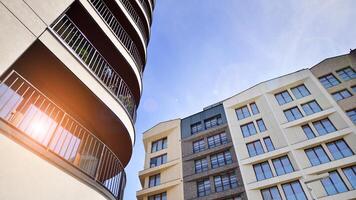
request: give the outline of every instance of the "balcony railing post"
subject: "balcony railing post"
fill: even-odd
[[[96,174],[95,177],[96,182],[97,181],[99,177],[100,170],[102,163],[102,161],[105,149],[105,145],[103,145],[103,146],[99,160],[98,166],[95,173]]]
[[[64,120],[64,119],[66,115],[65,111],[61,119],[54,130],[48,142],[46,149],[48,151],[50,147],[50,143],[51,144],[54,137],[57,131],[61,125]]]

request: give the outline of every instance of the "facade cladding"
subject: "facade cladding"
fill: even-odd
[[[126,182],[125,167],[131,158],[135,135],[134,124],[142,90],[142,76],[144,69],[155,0],[58,0],[44,1],[32,0],[24,1],[3,0],[0,4],[0,41],[0,74],[1,78],[0,93],[0,157],[2,161],[0,168],[0,199],[62,199],[91,199],[95,200],[108,199],[116,200],[123,199]]]
[[[142,185],[143,189],[138,192],[138,199],[178,200],[183,199],[246,199],[261,200],[280,199],[291,200],[320,199],[326,200],[337,199],[354,199],[356,195],[356,127],[356,71],[356,51],[352,50],[349,54],[328,58],[309,69],[305,69],[258,84],[234,96],[207,108],[201,112],[180,120],[175,120],[176,129],[156,129],[157,126],[167,126],[167,122],[163,122],[151,129],[144,134],[145,149],[147,153],[145,167],[140,173],[141,182],[147,183]],[[158,166],[149,164],[148,158],[159,156],[157,152],[149,153],[159,140],[172,134],[181,139],[169,140],[163,147],[174,151],[159,150],[166,156],[164,161]],[[149,177],[156,174],[166,177],[168,181],[159,183],[148,188]],[[172,166],[179,169],[178,173],[171,174]],[[170,192],[170,188],[179,188],[174,193]],[[172,151],[180,155],[170,156]]]

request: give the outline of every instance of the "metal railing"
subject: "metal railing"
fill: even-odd
[[[136,104],[133,95],[128,86],[118,73],[114,69],[105,59],[72,21],[67,15],[63,15],[52,27],[52,30],[56,33],[59,38],[75,55],[92,73],[119,101],[124,107],[130,116],[133,121],[135,121],[136,113]]]
[[[148,6],[145,0],[139,0],[139,1],[142,6],[148,17],[149,23],[151,23],[152,18],[151,14],[151,10],[149,4]]]
[[[125,186],[125,174],[124,169],[120,161],[110,149],[92,133],[52,101],[28,81],[15,71],[12,71],[2,82],[0,86],[0,117],[17,128],[24,134],[50,152],[58,156],[62,159],[87,175],[93,180],[98,182],[112,194],[116,199],[120,199],[121,194]]]
[[[135,44],[129,35],[110,10],[103,0],[88,0],[89,2],[97,12],[102,18],[121,43],[123,44],[126,49],[135,61],[138,67],[138,71],[142,74],[143,64],[143,56],[141,56]]]

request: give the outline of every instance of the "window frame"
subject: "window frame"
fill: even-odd
[[[290,122],[303,118],[304,116],[301,112],[298,106],[293,106],[295,107],[292,107],[288,109],[283,110],[283,112],[288,122]],[[293,112],[297,110],[299,115],[300,115],[300,117],[296,114],[298,113]],[[291,114],[289,115],[287,114],[288,111]],[[290,116],[291,116],[294,118],[287,117]]]
[[[293,101],[294,100],[288,91],[289,90],[286,90],[282,91],[278,93],[277,93],[274,95],[276,100],[278,101],[276,102],[280,105],[283,105]],[[289,99],[290,97],[290,101]],[[280,97],[282,98],[279,98]]]
[[[310,91],[308,89],[305,85],[306,84],[301,84],[295,87],[291,88],[291,90],[293,94],[296,99],[300,99],[307,96],[311,95]],[[299,88],[303,88],[304,92],[305,91],[307,92],[305,93]]]

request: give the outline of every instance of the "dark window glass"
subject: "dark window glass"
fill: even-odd
[[[349,117],[354,124],[356,124],[356,108],[355,108],[351,110],[349,110],[346,112]]]
[[[153,187],[159,185],[160,183],[160,174],[155,174],[157,175],[150,176],[149,179],[149,187]]]
[[[198,181],[197,184],[197,191],[198,197],[206,196],[210,194],[211,190],[210,183],[209,179],[205,179],[201,181]]]
[[[337,101],[339,101],[343,99],[345,99],[352,96],[352,94],[346,89],[342,90],[341,90],[334,93],[332,93],[333,98]]]
[[[267,151],[271,151],[275,150],[275,148],[270,137],[267,137],[263,139],[267,149]]]
[[[329,162],[330,160],[329,158],[322,147],[323,146],[318,146],[308,149],[305,150],[307,156],[312,166],[314,166]]]
[[[302,128],[304,132],[308,139],[311,139],[316,137],[314,132],[312,130],[308,124],[304,125],[303,124]]]
[[[256,140],[256,141],[246,144],[249,154],[250,158],[251,157],[265,153],[264,152],[261,142],[259,141],[261,140]]]
[[[205,143],[204,139],[203,139],[193,142],[193,153],[197,153],[202,151],[205,150]]]
[[[355,92],[356,94],[356,85],[354,86],[351,87],[351,88],[354,94]]]
[[[233,163],[232,162],[232,159],[230,151],[225,151],[227,152],[223,152],[216,154],[215,154],[210,157],[211,161],[211,166],[213,169],[219,167],[229,164]]]
[[[201,122],[197,122],[199,123],[192,124],[191,127],[191,134],[194,134],[203,130],[203,128]]]
[[[206,158],[201,159],[197,160],[195,162],[195,172],[198,173],[205,171],[209,170],[208,169],[208,163]]]
[[[277,101],[279,104],[280,105],[286,104],[287,103],[293,101],[293,99],[292,98],[288,92],[289,91],[283,91],[283,92],[276,94],[275,93],[275,97]]]
[[[313,122],[313,124],[319,135],[323,135],[336,131],[336,129],[329,119],[327,118],[317,121]]]
[[[299,181],[294,181],[296,182],[286,183],[288,184],[283,184],[282,187],[287,200],[307,200],[307,198],[303,190],[301,185],[300,185]]]
[[[250,113],[247,106],[244,106],[235,110],[236,112],[236,113],[238,120],[241,120],[250,116]]]
[[[340,81],[337,79],[336,78],[333,74],[330,74],[326,75],[322,77],[319,78],[319,80],[321,83],[325,88],[329,88],[337,85],[340,84]]]
[[[278,188],[275,186],[273,187],[261,190],[261,195],[262,193],[263,200],[282,200],[282,199],[279,192]]]
[[[227,141],[227,136],[225,132],[218,134],[208,137],[208,146],[209,148],[213,148],[219,146],[223,144],[225,144],[229,141]]]
[[[257,124],[260,132],[263,132],[267,130],[263,120],[261,119],[260,119],[256,121]]]
[[[338,74],[340,78],[346,81],[349,80],[356,78],[356,74],[354,70],[350,67],[345,67],[347,68],[344,68],[340,70],[337,71]]]
[[[343,171],[348,180],[352,186],[353,189],[356,189],[356,166],[351,166],[353,167],[348,167],[343,169]]]
[[[257,103],[252,103],[250,104],[251,110],[253,115],[255,115],[259,113],[259,110],[256,104]]]
[[[216,192],[220,192],[231,189],[236,188],[238,184],[237,182],[237,178],[234,172],[229,172],[229,173],[216,176],[214,176],[214,180],[215,190]]]
[[[310,95],[310,93],[308,89],[306,88],[304,84],[300,85],[291,89],[292,92],[297,99],[299,99],[306,96]]]
[[[307,103],[303,104],[302,103],[302,108],[304,111],[306,115],[310,115],[315,113],[318,112],[322,111],[322,110],[318,103],[314,100]]]
[[[243,125],[241,125],[241,128],[243,136],[246,137],[253,135],[255,135],[257,132],[253,122],[250,122],[250,123]]]
[[[167,154],[164,154],[153,158],[151,158],[150,162],[150,166],[151,168],[154,167],[164,164],[167,162]]]
[[[278,158],[272,160],[275,170],[278,176],[293,172],[294,170],[294,169],[287,155],[282,157]]]
[[[222,124],[222,120],[221,115],[216,115],[218,116],[215,116],[204,121],[205,127],[207,129],[217,126]]]
[[[302,118],[303,116],[298,107],[294,107],[286,110],[284,110],[284,113],[286,117],[289,122],[292,121]]]
[[[328,195],[332,195],[348,191],[348,190],[345,184],[342,180],[338,172],[336,171],[331,171],[333,172],[329,172],[329,176],[321,180],[323,186]]]
[[[267,161],[257,164],[253,165],[253,166],[257,181],[263,180],[266,179],[271,178],[273,177],[271,169]]]
[[[165,192],[162,193],[154,195],[148,197],[148,200],[167,200],[167,193]]]
[[[151,151],[152,152],[154,152],[167,148],[167,138],[165,138],[152,142]]]
[[[347,157],[352,156],[353,154],[352,150],[350,148],[343,139],[341,139],[336,141],[328,143],[327,142],[327,146],[330,152],[334,158],[336,160]]]

